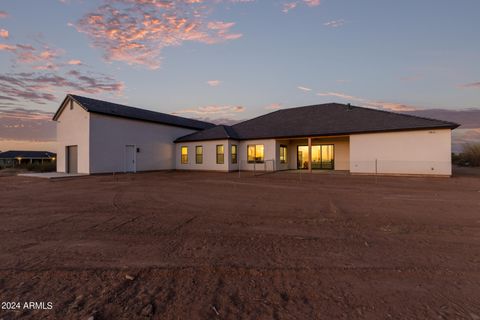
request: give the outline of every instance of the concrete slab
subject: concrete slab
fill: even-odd
[[[40,178],[49,179],[70,178],[76,177],[87,176],[87,174],[75,174],[56,172],[46,172],[44,173],[26,173],[18,174],[18,176],[29,177]]]

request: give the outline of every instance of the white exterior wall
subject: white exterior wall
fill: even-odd
[[[126,167],[125,160],[125,151],[126,145],[133,145],[140,150],[136,155],[136,171],[167,170],[175,168],[175,144],[172,142],[179,137],[195,132],[194,130],[173,126],[165,125],[130,119],[109,116],[92,113],[90,115],[90,173],[124,172]]]
[[[236,141],[223,139],[225,140],[220,140],[178,143],[176,145],[176,170],[195,170],[218,171],[229,171],[238,170],[238,164],[231,164],[231,145],[233,144],[240,145]],[[224,145],[224,164],[216,164],[216,145]],[[203,146],[203,160],[202,164],[196,164],[196,146]],[[181,147],[188,147],[188,164],[181,164]]]
[[[394,174],[418,174],[441,175],[451,175],[451,129],[437,129],[435,130],[425,130],[398,132],[379,133],[350,135],[350,169],[351,173],[367,173]]]
[[[278,151],[276,147],[276,139],[265,139],[263,140],[249,140],[241,141],[239,147],[239,151],[238,155],[239,161],[239,165],[241,166],[241,170],[254,171],[254,164],[247,162],[247,145],[264,145],[264,158],[267,162],[266,165],[268,166],[267,170],[272,170],[272,162],[267,160],[277,160],[276,155]],[[262,164],[255,164],[256,169],[263,168]],[[274,166],[277,161],[275,161],[273,165]]]
[[[78,173],[90,173],[90,147],[89,143],[90,121],[90,114],[79,105],[73,101],[73,109],[71,110],[68,100],[56,124],[57,148],[57,172],[66,172],[66,147],[76,145],[78,146]]]

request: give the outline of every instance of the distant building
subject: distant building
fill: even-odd
[[[43,151],[19,151],[11,150],[13,151],[0,152],[0,167],[13,167],[22,165],[38,163],[42,164],[45,162],[52,162],[56,160],[56,154],[51,152]]]

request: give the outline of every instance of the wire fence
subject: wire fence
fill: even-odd
[[[299,174],[308,173],[343,173],[373,175],[427,175],[447,176],[451,175],[452,165],[450,161],[432,161],[398,160],[382,160],[378,159],[351,161],[327,161],[329,162],[312,161],[311,166],[307,163],[282,163],[272,159],[259,162],[249,162],[245,160],[239,160],[238,171],[240,178],[242,172],[249,172],[255,176],[275,172],[288,170]]]

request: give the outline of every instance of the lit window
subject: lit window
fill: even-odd
[[[287,163],[287,146],[283,145],[281,145],[280,148],[280,163]]]
[[[216,148],[216,163],[219,164],[224,164],[224,146],[222,145],[217,145]]]
[[[231,148],[231,160],[232,164],[236,164],[237,162],[237,145],[232,145]]]
[[[188,164],[188,147],[184,146],[182,147],[181,148],[181,164]]]
[[[203,147],[201,146],[196,146],[196,164],[202,164],[203,162]]]
[[[248,163],[263,163],[264,161],[264,145],[248,145],[247,148],[247,159]]]

